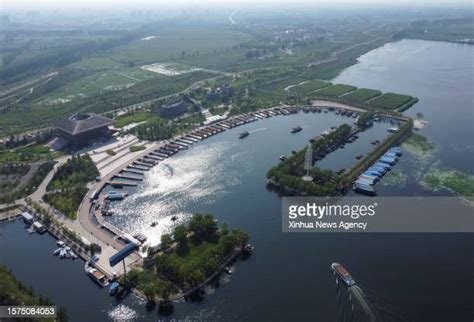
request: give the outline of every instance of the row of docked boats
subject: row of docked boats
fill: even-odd
[[[375,196],[376,192],[374,186],[396,163],[400,159],[398,158],[402,155],[402,151],[400,147],[392,147],[375,163],[359,176],[355,182],[353,188],[355,192],[371,196]]]

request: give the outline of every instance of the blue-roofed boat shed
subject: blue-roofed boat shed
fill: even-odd
[[[109,263],[111,267],[115,266],[116,265],[127,257],[131,254],[136,250],[139,249],[137,245],[133,243],[129,243],[128,245],[123,248],[115,254],[109,258]]]

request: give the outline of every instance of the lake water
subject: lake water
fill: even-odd
[[[336,284],[329,265],[335,261],[343,262],[384,321],[471,321],[473,314],[474,237],[468,234],[290,234],[281,232],[281,199],[277,194],[266,189],[266,171],[278,162],[279,156],[304,146],[309,138],[328,128],[352,120],[332,114],[301,114],[267,119],[225,132],[202,142],[153,168],[147,175],[143,185],[130,190],[133,194],[115,206],[118,213],[109,219],[127,232],[144,232],[152,243],[156,243],[162,233],[171,229],[171,216],[175,214],[183,221],[193,212],[211,212],[222,222],[248,231],[256,251],[253,257],[236,265],[236,272],[200,302],[178,303],[169,319],[182,319],[236,321],[350,321],[350,305],[346,291]],[[439,146],[439,164],[474,173],[473,148],[472,46],[420,41],[401,41],[386,45],[359,58],[360,63],[346,70],[334,81],[418,96],[421,100],[409,113],[423,112],[428,123],[421,132]],[[109,319],[108,313],[119,305],[102,290],[98,289],[83,272],[83,262],[65,262],[53,257],[54,243],[50,237],[32,235],[27,237],[20,222],[0,224],[0,244],[9,246],[0,250],[0,262],[8,264],[19,279],[68,309],[73,321],[93,320],[100,321]],[[385,134],[386,125],[380,124],[345,149],[336,151],[340,156],[322,167],[348,167],[354,160],[356,143],[369,149],[372,138]],[[380,186],[378,193],[384,195],[434,194],[424,189],[409,177],[404,185]],[[148,312],[132,296],[122,303],[137,313],[135,320],[158,320],[157,311]],[[409,171],[417,161],[406,152],[396,167]],[[300,124],[304,128],[302,132],[290,136],[289,129]],[[237,139],[237,134],[245,129],[252,133],[242,141]],[[155,228],[149,225],[154,221],[159,222]]]

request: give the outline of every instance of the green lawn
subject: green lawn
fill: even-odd
[[[377,90],[362,88],[360,88],[344,96],[345,98],[359,102],[364,102],[370,99],[380,95],[383,94],[379,91]]]
[[[152,113],[148,112],[139,112],[137,113],[127,114],[117,117],[114,125],[116,128],[120,128],[133,123],[137,123],[141,122],[146,121],[152,117],[158,117],[158,116]]]
[[[414,98],[411,96],[393,93],[386,93],[379,97],[378,97],[371,102],[371,104],[380,108],[393,110],[398,108],[412,100]]]
[[[304,95],[319,89],[326,87],[331,86],[331,83],[323,81],[317,80],[311,80],[313,81],[308,81],[298,85],[290,88],[290,91],[302,95]]]
[[[0,163],[9,162],[29,162],[45,160],[52,159],[61,155],[61,152],[51,152],[48,147],[38,144],[33,145],[18,149],[13,151],[8,151],[10,150],[0,152]]]
[[[330,96],[336,96],[336,97],[356,89],[356,87],[348,85],[340,84],[336,84],[324,88],[318,91],[317,94],[325,95]]]
[[[130,152],[135,152],[140,151],[146,149],[146,146],[144,145],[134,145],[129,147]]]

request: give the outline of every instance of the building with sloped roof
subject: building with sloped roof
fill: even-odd
[[[68,142],[68,145],[72,145],[74,147],[80,147],[88,145],[93,141],[99,138],[109,136],[110,134],[109,126],[113,124],[114,120],[101,115],[90,113],[92,114],[78,114],[74,115],[69,118],[58,121],[55,125],[55,127],[60,137]]]

